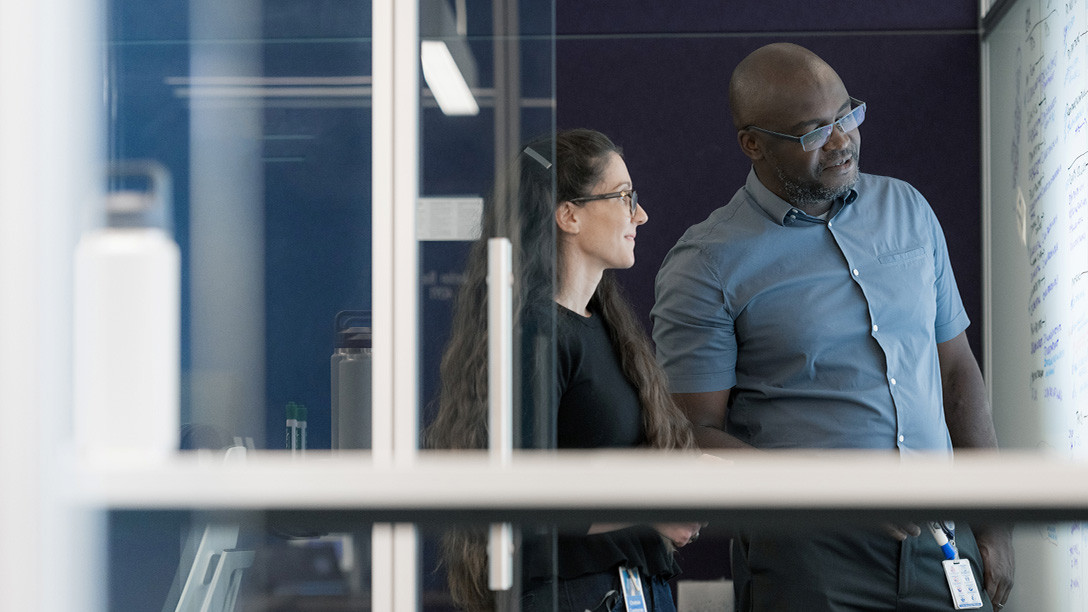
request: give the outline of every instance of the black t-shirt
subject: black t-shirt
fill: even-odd
[[[556,398],[557,402],[557,442],[559,448],[620,448],[641,446],[645,440],[641,407],[637,390],[626,378],[612,346],[607,330],[597,314],[585,318],[559,305],[556,324],[557,334]]]
[[[641,404],[635,387],[626,378],[598,312],[587,318],[557,305],[556,326],[556,422],[558,447],[569,449],[636,447],[645,443]],[[586,535],[589,524],[577,530],[559,532],[557,543],[558,577],[568,579],[588,574],[613,571],[620,565],[639,568],[644,575],[671,577],[679,572],[672,555],[659,534],[647,524],[598,534]],[[550,564],[546,562],[541,539],[528,535],[525,540],[526,577],[539,580],[550,578]],[[601,486],[626,486],[620,482]]]

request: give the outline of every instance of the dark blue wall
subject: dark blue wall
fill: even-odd
[[[371,171],[371,115],[368,100],[332,99],[328,105],[271,105],[265,110],[263,139],[252,145],[262,152],[265,201],[263,216],[252,221],[263,225],[266,303],[265,340],[267,425],[264,431],[239,431],[226,433],[265,439],[272,448],[284,438],[284,407],[289,400],[307,405],[311,447],[330,447],[330,356],[332,352],[334,315],[339,311],[371,308],[371,231],[370,227]],[[183,421],[190,415],[187,380],[191,368],[189,242],[189,99],[177,94],[181,86],[166,79],[190,75],[189,4],[188,0],[118,1],[108,6],[109,100],[109,154],[112,159],[150,158],[162,162],[173,175],[174,226],[182,254],[182,319]],[[370,75],[370,3],[353,0],[267,0],[262,4],[263,77]],[[215,44],[253,45],[253,41],[219,41]],[[223,295],[222,308],[230,308],[230,295]]]

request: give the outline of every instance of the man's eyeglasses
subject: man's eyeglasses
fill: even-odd
[[[851,111],[835,122],[818,128],[801,136],[795,136],[779,133],[752,125],[746,127],[745,129],[752,129],[785,139],[800,142],[804,151],[814,151],[825,145],[832,135],[835,126],[839,126],[845,134],[852,131],[862,124],[865,117],[866,103],[851,97],[851,103],[855,105]]]
[[[610,193],[573,198],[568,201],[574,203],[617,198],[622,198],[628,206],[631,217],[635,216],[638,204],[637,192],[633,189]]]

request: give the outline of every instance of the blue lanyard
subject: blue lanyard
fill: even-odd
[[[950,522],[931,522],[927,523],[930,530],[937,543],[941,548],[947,560],[954,560],[958,558],[958,552],[955,546],[954,524]]]

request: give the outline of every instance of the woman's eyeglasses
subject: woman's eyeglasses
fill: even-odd
[[[622,198],[628,206],[631,217],[635,216],[638,204],[637,192],[634,189],[604,194],[587,196],[569,199],[570,202],[575,203],[617,198]]]

